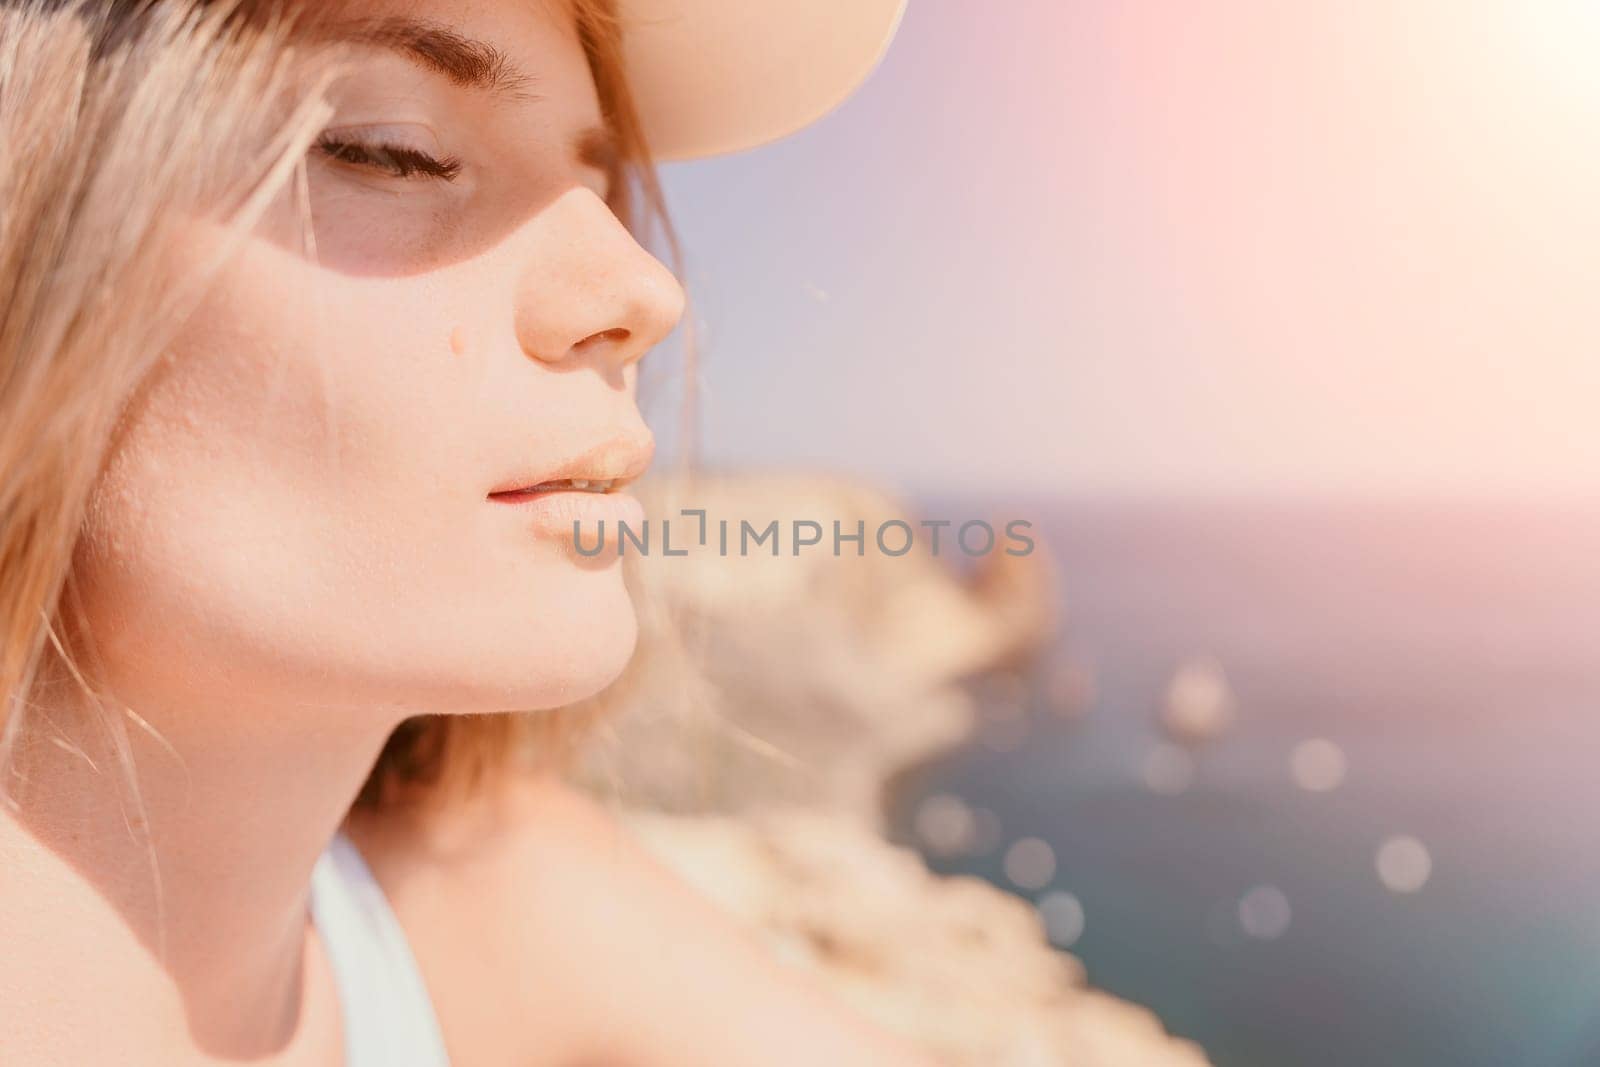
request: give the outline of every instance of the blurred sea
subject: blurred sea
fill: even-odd
[[[1036,901],[1050,895],[1058,937],[1087,965],[1090,983],[1153,1008],[1171,1031],[1199,1041],[1219,1067],[1574,1067],[1600,1063],[1600,505],[1519,501],[1056,501],[959,498],[921,501],[926,516],[1031,518],[1058,561],[1066,627],[1052,655],[1021,678],[978,685],[989,712],[974,744],[908,776],[892,805],[895,835],[924,849],[935,869],[976,873]],[[1197,654],[1218,659],[1237,698],[1234,728],[1185,759],[1164,739],[1156,717],[1175,667]],[[977,829],[963,849],[932,849],[917,819],[931,797],[960,798]],[[1344,758],[1343,781],[1324,793],[1298,786],[1290,764],[1297,745],[1315,737]],[[1427,879],[1412,893],[1385,887],[1375,857],[1397,835],[1421,842],[1427,861],[1400,874]],[[1062,682],[1093,680],[1075,715],[1060,699]]]

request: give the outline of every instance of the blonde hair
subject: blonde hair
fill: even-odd
[[[303,5],[253,0],[0,0],[0,357],[0,698],[0,795],[12,799],[17,778],[11,756],[30,728],[29,713],[55,685],[80,687],[126,750],[125,713],[92,687],[93,639],[78,607],[71,563],[99,473],[116,447],[120,415],[223,259],[192,276],[174,280],[164,261],[176,221],[185,213],[213,215],[244,234],[288,184],[329,113],[322,94],[338,71],[330,50],[312,47]],[[536,715],[426,716],[406,722],[391,736],[356,803],[374,807],[449,784],[473,782],[531,749],[560,759],[578,726],[598,713],[594,702],[580,709]],[[654,220],[676,259],[676,246],[623,73],[620,31],[611,0],[568,0],[607,117],[621,145],[612,209],[634,230]]]

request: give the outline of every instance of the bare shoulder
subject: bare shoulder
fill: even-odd
[[[468,808],[431,818],[358,822],[351,831],[385,888],[418,958],[456,1064],[612,1064],[643,1067],[812,1064],[914,1066],[928,1062],[872,1028],[769,956],[749,935],[661,865],[602,804],[552,779],[511,782]]]

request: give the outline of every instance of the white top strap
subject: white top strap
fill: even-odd
[[[310,896],[312,919],[333,972],[341,1004],[346,1067],[448,1067],[448,1058],[429,996],[402,929],[380,887],[356,846],[341,832],[335,835],[313,870]]]

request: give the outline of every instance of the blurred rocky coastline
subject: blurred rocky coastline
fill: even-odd
[[[986,519],[999,530],[1012,516],[920,516],[903,501],[858,483],[812,475],[756,474],[662,479],[640,490],[654,525],[669,518],[674,555],[634,553],[628,566],[641,617],[640,648],[626,674],[612,690],[579,772],[591,787],[613,798],[648,846],[683,877],[751,926],[784,958],[811,971],[857,1009],[959,1067],[1198,1065],[1208,1062],[1196,1045],[1169,1037],[1152,1012],[1090,989],[1078,960],[1052,947],[1032,903],[974,878],[934,876],[915,853],[883,838],[885,792],[902,773],[969,738],[978,714],[962,681],[1023,664],[1049,642],[1057,623],[1056,576],[1041,543],[1026,556],[994,551],[970,557],[945,540],[937,556],[925,537],[900,556],[874,551],[873,531],[896,520],[916,530],[920,519]],[[812,520],[825,530],[821,543],[801,550],[722,551],[718,523],[762,528]],[[868,543],[834,554],[831,533],[835,519],[849,532],[864,524]]]

